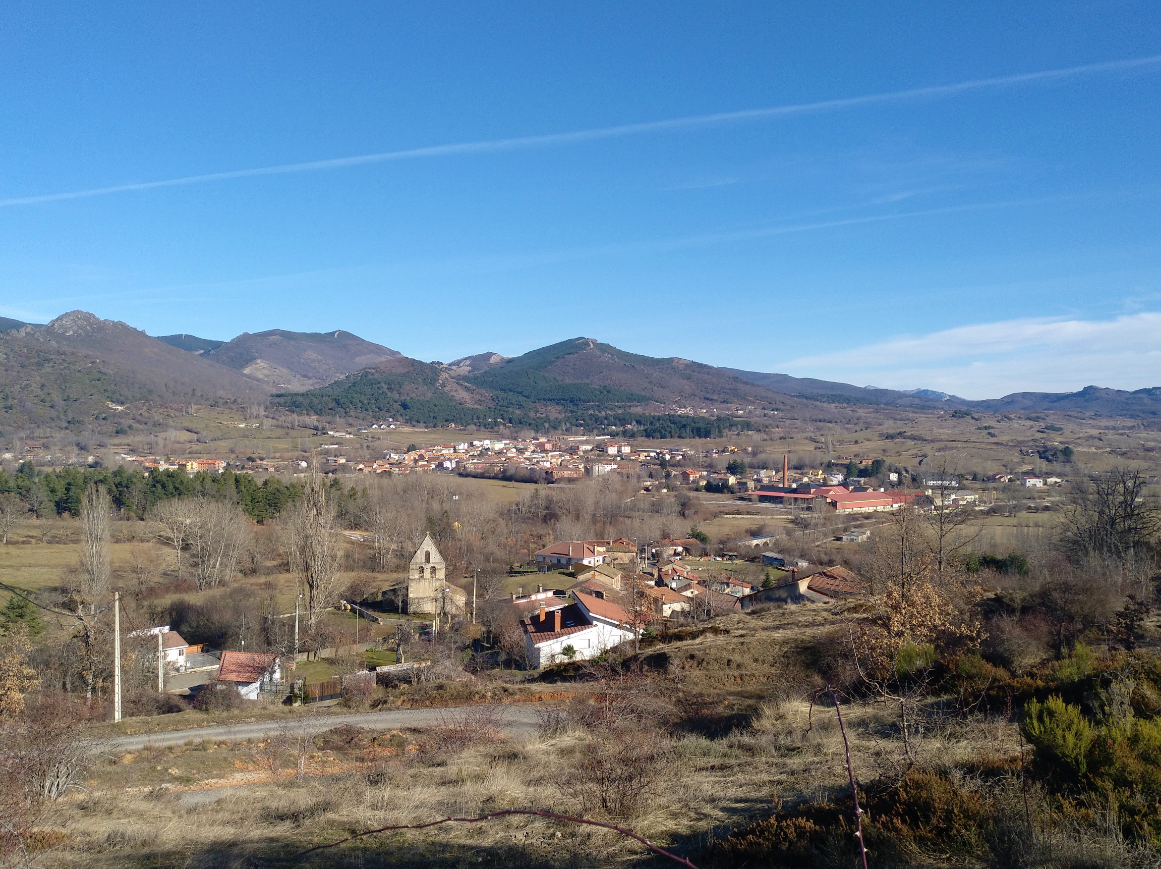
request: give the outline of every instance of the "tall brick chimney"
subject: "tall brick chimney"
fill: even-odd
[[[557,632],[561,631],[562,613],[562,609],[555,609],[553,612],[553,623],[554,625],[553,630]]]
[[[542,626],[546,621],[546,608],[545,604],[541,601],[539,609],[539,621]]]

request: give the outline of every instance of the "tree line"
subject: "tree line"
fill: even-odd
[[[41,472],[30,462],[23,462],[12,476],[0,468],[0,496],[14,495],[39,518],[68,515],[79,518],[85,491],[92,484],[105,490],[114,509],[127,518],[144,518],[150,509],[167,500],[195,496],[234,503],[251,519],[261,522],[278,517],[287,506],[301,496],[302,484],[295,482],[287,483],[277,477],[268,477],[260,483],[251,475],[227,470],[219,474],[201,471],[191,476],[182,470],[153,470],[147,476],[143,471],[120,466],[115,469],[68,467]]]

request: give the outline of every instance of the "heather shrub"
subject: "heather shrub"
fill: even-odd
[[[927,865],[934,859],[942,865],[974,865],[990,856],[989,838],[995,821],[995,808],[979,793],[966,789],[945,775],[917,768],[909,771],[897,784],[872,783],[861,796],[865,811],[863,829],[869,851],[877,867]],[[755,865],[777,867],[848,867],[859,862],[851,797],[844,796],[833,801],[811,803],[778,813],[730,836],[716,848],[711,858],[711,866]]]
[[[1033,700],[1028,703],[1022,728],[1025,737],[1036,750],[1039,757],[1048,762],[1061,762],[1071,768],[1078,777],[1083,777],[1087,769],[1089,752],[1095,738],[1094,729],[1084,716],[1080,708],[1066,703],[1057,695],[1051,695],[1044,704]]]

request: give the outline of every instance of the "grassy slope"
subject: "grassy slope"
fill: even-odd
[[[67,848],[51,856],[55,866],[213,865],[257,858],[267,865],[296,865],[291,856],[309,845],[337,839],[355,830],[513,806],[580,808],[563,788],[598,735],[574,726],[557,735],[494,743],[476,738],[453,744],[430,758],[417,751],[429,733],[333,734],[311,747],[305,783],[297,784],[285,770],[273,775],[263,761],[269,745],[195,742],[173,749],[154,749],[107,760],[93,769],[85,793],[60,803],[49,823],[67,837]],[[824,608],[799,607],[719,620],[721,632],[648,650],[651,655],[663,650],[675,664],[666,678],[641,688],[658,696],[697,701],[702,709],[722,714],[739,707],[748,723],[730,735],[711,739],[693,729],[675,737],[642,806],[628,819],[631,826],[653,840],[695,853],[708,832],[767,815],[776,803],[791,805],[842,789],[846,778],[842,745],[831,712],[815,708],[811,726],[805,701],[779,701],[793,649],[836,618]],[[468,858],[495,866],[607,866],[621,863],[635,848],[619,838],[596,831],[521,819],[473,827],[457,826],[392,836],[316,856],[310,866],[348,866],[369,858],[388,866],[456,866]],[[946,768],[965,759],[1019,754],[1013,727],[997,722],[975,728],[940,731],[916,741],[917,762]],[[889,714],[874,706],[847,706],[846,716],[856,774],[866,782],[904,764]],[[204,806],[189,808],[209,788]]]

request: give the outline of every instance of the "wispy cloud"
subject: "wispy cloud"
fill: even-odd
[[[557,133],[438,145],[329,159],[243,169],[71,191],[0,199],[0,207],[23,206],[121,193],[273,175],[332,170],[385,162],[473,155],[559,146],[654,133],[672,132],[838,111],[869,106],[919,100],[944,98],[977,91],[1041,83],[1050,83],[1107,73],[1145,71],[1161,66],[1161,54],[1142,58],[1125,59],[1058,69],[970,80],[956,83],[788,105],[709,114]]]
[[[1125,389],[1161,386],[1161,313],[1145,312],[1106,320],[1028,318],[960,327],[918,336],[900,336],[887,341],[803,357],[778,364],[786,373],[894,388],[933,388],[974,399],[996,397],[1018,391],[1073,391],[1090,384]]]
[[[717,176],[713,177],[704,177],[680,182],[670,185],[667,190],[694,190],[707,189],[731,186],[741,183],[743,179],[739,176]]]

